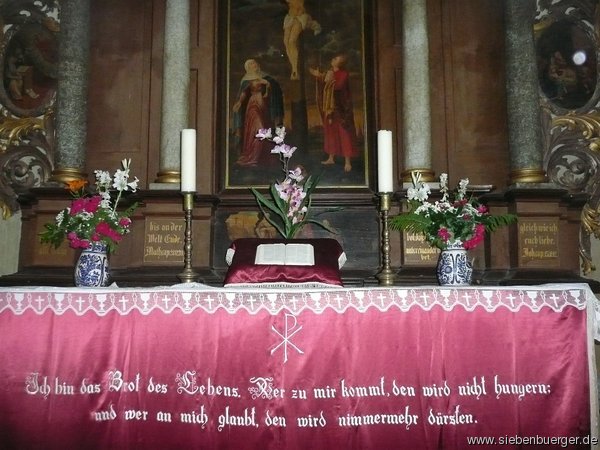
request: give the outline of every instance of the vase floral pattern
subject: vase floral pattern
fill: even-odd
[[[445,286],[465,286],[471,284],[473,270],[471,261],[469,261],[466,249],[461,245],[449,245],[446,249],[442,250],[438,259],[437,274],[438,284]]]
[[[75,280],[75,285],[79,287],[104,287],[109,284],[110,276],[107,249],[107,244],[100,242],[93,242],[89,248],[83,249],[76,263],[74,276]]]

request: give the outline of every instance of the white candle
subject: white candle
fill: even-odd
[[[181,183],[181,192],[196,192],[196,129],[183,129],[181,133]]]
[[[393,157],[392,132],[388,130],[379,130],[377,135],[378,145],[378,192],[384,193],[387,192],[393,192],[394,188],[393,171]]]

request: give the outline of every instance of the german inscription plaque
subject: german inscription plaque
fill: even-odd
[[[171,264],[179,264],[184,262],[184,241],[185,223],[184,219],[173,219],[154,218],[150,219],[146,219],[145,228],[144,263]]]
[[[518,223],[519,253],[519,265],[523,267],[538,267],[543,268],[559,266],[559,230],[558,219],[553,219],[521,218]]]
[[[437,263],[439,252],[437,248],[430,245],[422,234],[417,234],[409,232],[403,232],[404,248],[404,264],[418,266],[435,266]]]

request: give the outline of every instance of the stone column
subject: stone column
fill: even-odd
[[[87,125],[87,108],[89,53],[90,0],[62,0],[60,11],[60,29],[58,45],[58,73],[56,111],[56,148],[55,167],[50,178],[54,182],[66,182],[87,177],[84,172],[86,151]]]
[[[511,168],[511,183],[540,183],[546,181],[545,173],[543,169],[543,149],[541,133],[540,108],[538,93],[538,82],[533,24],[536,10],[536,0],[505,0],[505,25],[507,97],[509,145]]]
[[[404,181],[410,181],[410,172],[421,171],[423,181],[432,181],[434,176],[431,166],[431,128],[429,72],[429,53],[426,0],[403,0],[403,107],[404,169],[401,176]]]
[[[180,183],[180,136],[181,130],[189,127],[188,120],[188,104],[190,64],[189,60],[190,46],[190,9],[188,0],[167,0],[165,18],[164,67],[163,78],[160,160],[159,172],[156,179],[150,188],[160,188],[155,183]]]

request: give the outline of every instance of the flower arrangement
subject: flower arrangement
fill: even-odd
[[[123,192],[129,191],[136,192],[138,181],[137,176],[133,181],[129,181],[130,159],[123,159],[122,164],[122,169],[118,169],[112,178],[108,171],[94,170],[96,180],[95,193],[91,193],[86,190],[87,180],[75,180],[68,183],[66,187],[74,198],[70,206],[59,212],[54,223],[45,223],[45,229],[40,235],[42,243],[49,243],[58,248],[66,237],[70,247],[84,249],[91,248],[94,242],[106,244],[108,252],[113,252],[123,235],[129,233],[131,222],[130,216],[137,206],[137,202],[123,212],[116,211]],[[112,189],[117,194],[113,202]]]
[[[442,250],[452,247],[461,246],[468,250],[474,248],[483,242],[486,231],[493,232],[498,228],[516,222],[517,216],[512,214],[496,215],[490,215],[486,206],[481,204],[475,199],[467,196],[468,179],[461,179],[452,196],[449,191],[447,174],[443,173],[440,177],[440,192],[443,198],[433,203],[428,201],[431,191],[428,185],[421,181],[421,174],[417,172],[412,172],[412,187],[407,190],[407,196],[410,208],[408,212],[390,218],[390,228],[403,230],[423,234],[426,241]]]
[[[279,233],[284,239],[292,239],[307,223],[314,223],[335,234],[335,231],[326,224],[316,220],[310,216],[311,195],[318,183],[318,177],[308,176],[301,165],[290,169],[290,159],[297,148],[285,143],[286,132],[285,127],[278,127],[273,130],[269,128],[259,130],[255,137],[261,140],[268,140],[275,143],[270,153],[278,155],[282,165],[282,170],[285,175],[283,181],[276,181],[270,185],[269,191],[271,200],[267,198],[256,189],[250,188],[262,213],[268,221]],[[269,212],[273,213],[275,217],[270,216]]]

